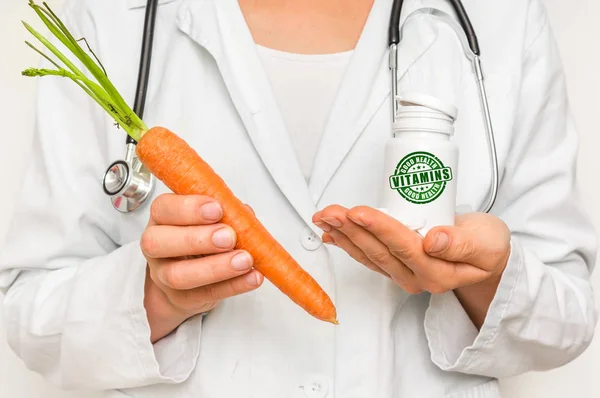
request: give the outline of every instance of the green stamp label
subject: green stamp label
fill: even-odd
[[[448,182],[453,179],[452,168],[444,166],[440,159],[428,152],[413,152],[402,159],[398,164],[393,175],[389,177],[390,188],[396,191],[409,202],[417,204],[424,204],[432,202],[441,196]]]

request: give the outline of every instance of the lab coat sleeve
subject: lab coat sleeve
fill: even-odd
[[[598,319],[590,277],[596,258],[596,236],[589,217],[584,212],[576,185],[577,134],[567,100],[567,90],[557,47],[542,9],[535,6],[532,12],[539,12],[533,19],[539,23],[538,33],[526,49],[517,115],[512,142],[502,179],[497,203],[493,212],[506,222],[512,233],[510,258],[482,328],[476,330],[453,292],[432,296],[425,320],[425,329],[433,362],[443,370],[500,378],[508,377],[531,371],[541,371],[563,366],[577,357],[590,345]]]
[[[202,319],[198,317],[188,320],[173,333],[154,345],[150,341],[150,331],[143,302],[146,264],[137,240],[117,245],[119,235],[126,222],[118,217],[102,191],[100,181],[107,151],[107,132],[118,134],[119,142],[124,142],[123,132],[112,127],[112,123],[99,107],[90,101],[76,85],[64,79],[46,77],[39,80],[37,95],[36,126],[28,166],[6,238],[0,251],[0,290],[4,296],[4,320],[9,346],[29,369],[40,374],[53,384],[63,389],[104,390],[128,388],[161,383],[179,383],[185,380],[194,369],[199,351]],[[79,32],[94,45],[92,31]],[[72,27],[74,20],[64,16]],[[86,21],[86,27],[94,24]]]

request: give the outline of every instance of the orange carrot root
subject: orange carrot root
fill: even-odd
[[[154,127],[142,136],[135,150],[140,160],[152,174],[176,194],[183,195],[204,195],[214,198],[222,205],[224,214],[223,221],[234,229],[237,235],[237,249],[247,250],[253,257],[255,269],[262,273],[271,283],[312,316],[327,322],[338,324],[336,309],[329,297],[318,284],[291,256],[274,238],[256,217],[233,193],[221,178],[185,141],[169,130],[161,127]]]

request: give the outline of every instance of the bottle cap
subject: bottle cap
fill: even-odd
[[[435,97],[420,93],[412,92],[406,92],[397,96],[396,99],[402,103],[406,105],[412,104],[426,107],[443,113],[454,120],[456,120],[458,113],[458,109],[454,106],[439,99]]]

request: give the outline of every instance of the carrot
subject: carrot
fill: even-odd
[[[222,221],[232,227],[237,235],[237,248],[248,251],[254,257],[254,268],[282,292],[309,314],[322,321],[338,324],[336,309],[330,298],[309,273],[304,270],[269,232],[253,213],[239,200],[219,175],[181,138],[164,127],[147,128],[143,120],[134,113],[108,78],[104,68],[95,56],[97,63],[81,48],[66,27],[46,3],[42,8],[30,0],[29,4],[56,38],[79,59],[96,81],[86,75],[52,44],[28,24],[24,23],[26,29],[57,57],[58,62],[52,59],[30,43],[26,43],[50,62],[57,69],[26,69],[21,73],[25,76],[60,76],[68,78],[77,84],[99,105],[137,142],[136,153],[139,159],[153,175],[177,195],[205,195],[213,198],[221,204],[224,214]],[[59,65],[58,60],[67,67]]]
[[[314,317],[332,323],[337,323],[335,307],[327,295],[314,280],[271,235],[255,216],[233,193],[226,184],[202,158],[182,139],[168,129],[161,127],[154,127],[143,135],[136,148],[136,152],[140,160],[156,178],[160,180],[176,194],[187,195],[192,194],[209,196],[217,200],[222,205],[224,215],[222,221],[233,228],[237,235],[237,248],[248,251],[254,258],[254,267],[293,301]]]

